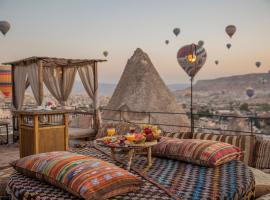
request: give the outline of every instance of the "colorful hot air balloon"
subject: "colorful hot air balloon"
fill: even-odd
[[[219,61],[217,60],[215,60],[215,64],[218,65],[219,63]]]
[[[175,35],[176,36],[178,36],[180,32],[180,28],[175,28],[174,27],[173,32]]]
[[[199,46],[195,44],[190,44],[192,45],[186,45],[179,49],[178,53],[177,54],[177,59],[179,64],[189,76],[193,78],[202,67],[205,63],[207,55],[207,54],[204,48]]]
[[[225,45],[227,46],[226,47],[229,49],[230,49],[232,45],[229,43]]]
[[[3,35],[7,35],[6,34],[9,30],[10,29],[10,25],[9,22],[5,21],[0,21],[0,31],[1,31]]]
[[[246,89],[246,94],[250,99],[254,94],[255,93],[253,88],[250,87]]]
[[[257,67],[258,69],[261,65],[261,63],[262,62],[259,61],[255,62],[255,64]]]
[[[199,42],[198,40],[198,46],[202,47],[204,45],[204,41],[200,40]]]
[[[169,40],[165,40],[165,44],[169,45],[167,44],[169,44]]]
[[[108,55],[108,51],[104,51],[103,54],[106,58]]]
[[[236,31],[236,26],[234,25],[228,25],[225,29],[226,33],[228,34],[230,38],[233,36]]]
[[[0,90],[4,95],[4,96],[8,98],[9,97],[10,97],[12,93],[12,89],[11,72],[11,67],[9,66],[0,66]]]

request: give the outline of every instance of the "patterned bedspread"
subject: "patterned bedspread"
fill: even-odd
[[[147,165],[147,159],[141,156],[137,156],[134,161],[131,172],[140,177],[144,182],[144,184],[140,191],[120,196],[114,197],[113,200],[137,200],[142,199],[146,200],[150,199],[154,200],[157,199],[163,200],[172,199],[183,199],[200,200],[233,199],[250,200],[255,199],[254,196],[255,181],[252,173],[245,164],[240,161],[233,161],[215,168],[209,168],[168,159],[160,158],[153,158],[153,165],[149,168],[145,168]],[[15,172],[12,176],[8,185],[8,190],[14,198],[12,199],[31,199],[36,200],[40,199],[45,200],[67,199],[69,200],[78,199],[67,192],[55,187],[27,177]],[[120,157],[118,162],[112,160],[107,149],[101,148],[87,147],[89,148],[83,148],[71,149],[71,151],[100,158],[109,162],[113,162],[123,168],[125,163],[121,161]]]

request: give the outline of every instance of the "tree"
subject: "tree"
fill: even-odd
[[[249,108],[249,107],[247,103],[242,103],[244,104],[241,104],[239,109],[241,110],[239,111],[248,111],[246,112],[250,111]]]

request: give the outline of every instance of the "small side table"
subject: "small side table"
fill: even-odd
[[[129,171],[131,167],[133,159],[136,153],[136,149],[137,150],[147,149],[147,167],[150,167],[152,164],[152,146],[156,145],[158,143],[156,140],[151,142],[146,142],[142,144],[133,144],[126,146],[113,146],[102,144],[100,145],[107,147],[111,149],[111,153],[113,161],[114,160],[116,160],[115,149],[123,149],[128,150],[127,170]],[[97,144],[99,144],[98,142]]]
[[[9,131],[8,127],[9,123],[7,122],[0,121],[0,127],[5,127],[6,129],[6,140],[5,144],[9,144]]]

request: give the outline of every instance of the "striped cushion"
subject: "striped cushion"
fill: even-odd
[[[140,179],[131,174],[127,171],[118,167],[113,164],[109,163],[93,157],[67,152],[52,152],[48,153],[44,153],[28,156],[20,159],[12,163],[12,166],[18,171],[24,174],[24,175],[42,180],[66,190],[80,198],[89,199],[104,199],[138,189],[142,182]]]
[[[269,169],[270,172],[270,140],[264,139],[258,139],[256,142],[256,148],[254,159],[255,168],[264,169]]]
[[[193,139],[178,139],[174,138],[162,137],[160,142],[152,148],[153,155],[157,156],[170,158],[187,162],[200,165],[212,167],[221,165],[232,160],[237,159],[241,156],[241,152],[239,148],[234,146],[227,143],[220,142],[216,141],[205,140]]]
[[[250,166],[254,166],[253,160],[253,156],[255,145],[256,139],[254,135],[223,135],[219,134],[201,133],[194,133],[193,136],[194,139],[201,139],[210,140],[219,141],[231,144],[235,146],[240,148],[243,151],[244,155],[239,159]]]
[[[190,139],[192,138],[192,134],[189,132],[174,132],[176,133],[170,132],[164,132],[163,131],[162,136],[167,137],[169,137],[181,139]]]

